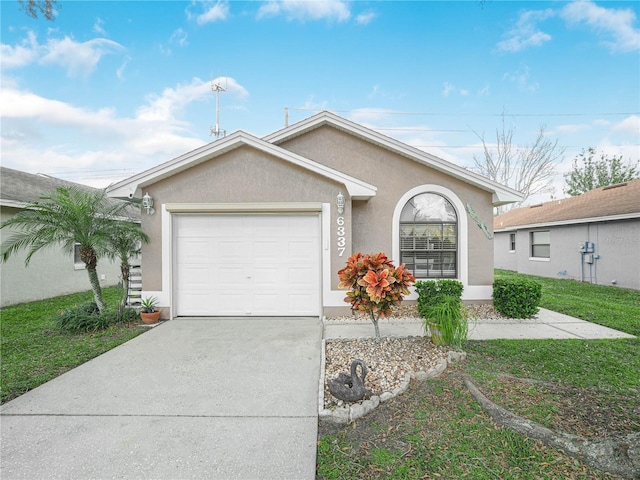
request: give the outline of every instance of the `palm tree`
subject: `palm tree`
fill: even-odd
[[[119,259],[123,290],[123,294],[117,310],[121,313],[126,305],[128,295],[130,272],[131,266],[129,262],[130,258],[140,252],[140,247],[142,242],[149,243],[149,238],[141,229],[139,224],[130,222],[121,221],[116,223],[113,229],[108,235],[108,240],[110,249],[107,255],[110,259]]]
[[[108,202],[105,190],[87,191],[74,187],[59,187],[49,195],[41,197],[39,201],[27,203],[26,208],[7,221],[3,222],[0,228],[14,227],[9,239],[2,247],[1,260],[5,261],[13,254],[22,249],[28,249],[28,254],[24,262],[27,267],[32,256],[40,250],[47,247],[59,246],[73,255],[76,243],[80,248],[80,258],[85,265],[98,309],[102,311],[105,307],[96,268],[99,257],[105,255],[109,248],[108,238],[128,204],[123,202]]]

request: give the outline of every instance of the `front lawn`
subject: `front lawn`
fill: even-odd
[[[466,345],[467,361],[455,368],[450,368],[440,377],[424,382],[413,382],[405,393],[382,404],[370,414],[343,428],[321,425],[319,430],[317,472],[318,479],[366,478],[371,479],[497,479],[609,479],[618,477],[591,468],[562,452],[497,425],[473,398],[462,382],[463,375],[468,375],[489,399],[518,415],[531,419],[548,428],[590,438],[606,439],[640,431],[640,339],[614,339],[610,340],[514,340],[472,341]],[[640,332],[640,292],[563,280],[533,277],[543,284],[542,307],[588,320],[638,336]],[[515,276],[514,272],[496,271],[496,277]]]
[[[1,357],[0,384],[1,404],[6,402],[117,346],[135,337],[146,330],[136,325],[117,325],[100,332],[83,334],[71,334],[63,333],[56,328],[55,317],[63,310],[93,300],[92,292],[84,292],[65,296],[7,307],[0,309],[0,339]],[[116,288],[103,289],[104,300],[109,305],[116,305]]]

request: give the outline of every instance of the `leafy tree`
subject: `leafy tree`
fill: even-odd
[[[542,125],[532,145],[523,146],[513,146],[513,139],[514,129],[506,127],[503,115],[501,130],[496,129],[496,142],[495,146],[488,145],[483,134],[476,133],[482,142],[483,148],[483,155],[480,159],[474,155],[475,168],[478,172],[492,180],[521,192],[524,196],[523,203],[529,197],[537,194],[553,192],[553,180],[557,163],[561,160],[565,150],[557,146],[557,139],[553,141],[545,137],[545,129]],[[499,211],[504,211],[510,207],[501,207]]]
[[[51,21],[55,20],[58,11],[56,8],[57,0],[18,0],[22,8],[29,17],[37,19],[39,13],[43,15],[45,19]]]
[[[338,288],[351,288],[344,301],[350,303],[353,310],[358,310],[369,315],[375,328],[376,342],[380,342],[380,336],[378,322],[380,317],[384,317],[392,313],[392,307],[401,302],[404,295],[409,294],[408,286],[415,281],[414,276],[406,269],[403,263],[397,269],[383,252],[372,255],[356,253],[348,258],[346,266],[338,272],[340,280]]]
[[[109,239],[120,216],[129,205],[123,202],[114,203],[108,202],[104,191],[87,191],[74,187],[58,187],[54,192],[43,197],[38,201],[27,204],[25,209],[1,224],[0,228],[14,227],[7,242],[2,246],[1,260],[5,261],[13,254],[22,249],[28,249],[25,261],[27,267],[32,256],[43,248],[60,246],[66,251],[73,254],[76,242],[80,245],[80,257],[86,268],[96,304],[101,312],[105,308],[97,272],[98,258],[109,250]]]
[[[140,246],[142,242],[149,243],[149,238],[141,229],[139,224],[131,222],[120,221],[115,223],[113,228],[107,235],[107,240],[110,248],[106,255],[111,259],[116,259],[120,261],[120,267],[123,291],[119,303],[118,310],[120,314],[125,309],[129,288],[129,282],[131,266],[129,262],[132,256],[139,254],[140,250]]]
[[[565,193],[574,196],[580,195],[593,189],[605,186],[624,182],[640,178],[640,161],[632,162],[623,163],[623,157],[614,155],[610,158],[601,152],[599,160],[595,158],[596,154],[595,149],[590,147],[586,151],[584,150],[574,158],[571,172],[564,174],[565,184]]]

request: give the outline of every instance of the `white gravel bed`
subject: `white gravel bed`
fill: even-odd
[[[336,378],[339,373],[349,373],[351,364],[354,359],[359,359],[363,360],[368,370],[365,380],[365,388],[370,391],[370,396],[379,396],[385,392],[392,392],[396,389],[401,387],[407,375],[419,372],[425,372],[436,366],[440,361],[448,359],[449,348],[434,345],[427,337],[411,337],[401,338],[391,337],[381,339],[380,343],[376,343],[374,339],[330,340],[326,341],[325,356],[325,386],[324,405],[325,409],[332,409],[343,405],[343,402],[332,396],[328,389],[327,380]]]

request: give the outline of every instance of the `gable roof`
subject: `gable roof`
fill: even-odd
[[[139,198],[144,187],[214,158],[232,150],[246,145],[278,158],[345,185],[350,196],[357,200],[365,200],[375,196],[377,187],[345,174],[336,170],[267,142],[243,131],[238,131],[230,135],[210,143],[110,186],[106,190],[108,195],[119,198]]]
[[[584,223],[595,221],[636,218],[640,218],[640,179],[624,183],[598,188],[581,195],[511,210],[494,218],[494,231],[514,229],[516,227],[527,227]]]
[[[356,136],[364,140],[442,172],[481,189],[493,193],[493,206],[498,206],[523,200],[523,195],[519,192],[459,166],[392,138],[379,133],[328,111],[323,111],[313,116],[266,136],[263,140],[277,145],[295,137],[317,128],[328,125]]]
[[[27,204],[39,201],[42,197],[55,191],[57,187],[76,188],[88,192],[93,192],[101,190],[90,186],[81,184],[42,174],[34,174],[5,167],[0,167],[0,206],[16,208],[25,208]],[[140,213],[138,208],[127,208],[127,216],[133,218],[140,218]],[[117,200],[106,198],[109,203],[119,202]]]

